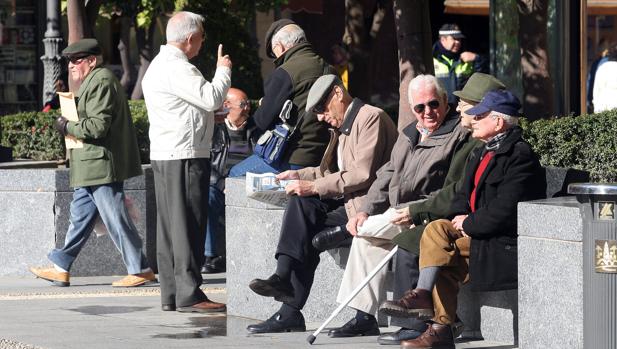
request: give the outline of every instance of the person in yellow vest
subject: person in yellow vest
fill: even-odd
[[[454,105],[457,101],[456,96],[452,95],[454,91],[461,90],[471,75],[475,72],[489,73],[485,66],[487,61],[485,57],[476,53],[467,51],[461,52],[462,48],[462,41],[465,37],[457,24],[443,24],[439,31],[439,39],[433,46],[433,60],[435,75],[447,92],[448,98],[448,104]]]

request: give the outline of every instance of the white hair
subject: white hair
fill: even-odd
[[[305,33],[302,28],[295,24],[289,24],[280,29],[271,39],[271,47],[273,47],[279,43],[287,49],[291,48],[299,44],[307,41],[306,38]]]
[[[169,42],[182,42],[188,39],[189,35],[199,32],[203,32],[204,23],[205,21],[204,17],[198,14],[186,11],[182,11],[176,13],[169,21],[166,28],[166,40]]]
[[[501,117],[508,128],[518,125],[518,117],[506,114],[496,111],[491,111],[489,115],[490,117],[494,118]]]
[[[408,97],[409,103],[413,105],[413,101],[412,92],[419,91],[421,88],[432,87],[436,90],[435,91],[442,101],[446,99],[446,92],[439,81],[435,76],[426,74],[427,75],[420,74],[412,79],[409,84],[408,91]]]

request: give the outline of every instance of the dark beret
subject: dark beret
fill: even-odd
[[[81,39],[73,43],[68,46],[62,51],[62,55],[70,57],[73,56],[77,56],[100,55],[101,51],[97,40],[93,38],[84,38],[86,39]]]
[[[271,58],[277,58],[272,51],[271,41],[274,35],[282,28],[287,25],[292,24],[297,24],[290,19],[280,19],[280,20],[273,22],[266,33],[265,39],[266,51],[266,55]]]

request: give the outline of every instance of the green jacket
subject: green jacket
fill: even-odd
[[[419,242],[426,225],[432,221],[448,217],[451,202],[455,195],[456,191],[460,189],[464,170],[467,158],[473,149],[479,146],[484,146],[483,142],[476,140],[471,137],[471,133],[468,133],[465,141],[460,143],[460,147],[455,153],[451,161],[443,187],[434,195],[423,201],[411,203],[409,207],[411,218],[415,227],[410,229],[404,230],[393,239],[393,243],[415,254],[419,254]]]
[[[75,122],[70,121],[67,125],[67,133],[83,141],[83,148],[70,149],[70,186],[75,187],[91,186],[123,181],[128,178],[140,175],[142,171],[135,131],[128,106],[127,97],[122,86],[110,70],[98,67],[90,72],[82,83],[76,95],[79,121]]]

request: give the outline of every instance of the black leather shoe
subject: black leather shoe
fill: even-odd
[[[268,333],[291,332],[302,332],[306,331],[305,321],[302,313],[299,311],[285,318],[278,312],[276,313],[266,321],[256,324],[249,325],[246,330],[251,333]]]
[[[389,333],[379,336],[377,340],[379,344],[386,345],[399,345],[401,341],[414,339],[420,336],[424,332],[419,330],[401,328],[397,332]]]
[[[377,323],[375,319],[371,321],[362,322],[360,325],[355,317],[341,327],[333,329],[329,331],[328,336],[333,338],[344,337],[367,336],[375,336],[380,334],[379,328]]]
[[[293,301],[294,296],[293,287],[290,282],[286,280],[282,280],[278,275],[274,274],[265,280],[261,279],[256,279],[252,280],[249,284],[250,289],[256,293],[262,296],[269,297],[274,297],[278,301],[285,303],[289,303]]]
[[[217,256],[215,257],[206,257],[206,260],[201,270],[201,273],[204,274],[223,273],[226,270],[225,265],[225,258],[222,256]]]
[[[176,309],[176,305],[174,304],[162,304],[162,311],[175,311]]]
[[[346,230],[344,226],[338,226],[326,229],[318,233],[314,236],[312,240],[312,244],[316,249],[320,251],[324,251],[335,248],[340,247],[348,238],[351,242],[352,235]]]

